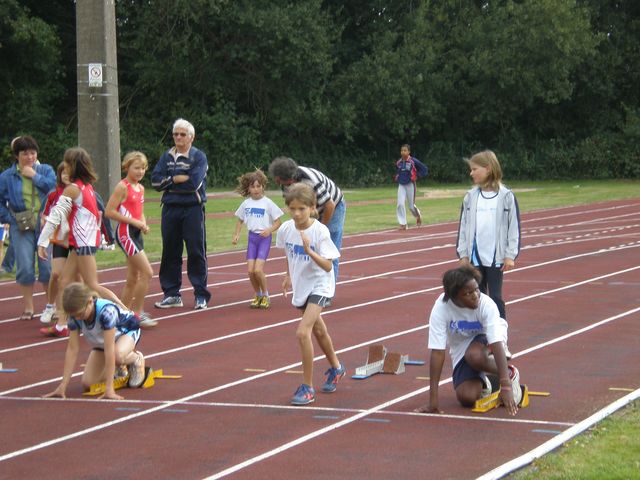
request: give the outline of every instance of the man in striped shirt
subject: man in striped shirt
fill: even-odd
[[[269,172],[274,181],[282,187],[283,193],[292,183],[303,182],[311,186],[316,194],[316,207],[320,221],[328,227],[331,239],[339,252],[341,250],[343,230],[346,211],[346,203],[339,187],[329,178],[321,172],[313,168],[298,166],[294,160],[288,157],[281,156],[274,159],[269,167]],[[334,276],[337,282],[339,267],[339,259],[334,259],[333,264]]]

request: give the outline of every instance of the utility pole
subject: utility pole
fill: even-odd
[[[117,63],[115,0],[76,0],[77,85],[78,111],[78,137],[79,145],[87,150],[92,158],[95,169],[99,177],[96,189],[106,201],[120,179],[120,136]]]

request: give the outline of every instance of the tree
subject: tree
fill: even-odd
[[[3,121],[0,127],[0,136],[5,144],[18,133],[27,133],[35,135],[52,132],[52,122],[56,100],[62,95],[63,91],[60,81],[63,73],[59,66],[60,60],[60,43],[54,28],[39,18],[31,16],[29,11],[14,0],[0,0],[0,63],[3,67],[0,71],[0,103],[3,107]]]

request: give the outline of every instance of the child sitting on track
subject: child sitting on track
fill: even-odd
[[[267,280],[263,268],[270,251],[273,232],[277,230],[281,224],[280,218],[285,214],[272,200],[265,196],[265,188],[267,184],[267,177],[261,170],[257,169],[253,172],[246,173],[237,179],[239,183],[236,191],[246,198],[234,214],[238,219],[236,225],[232,243],[237,244],[243,222],[247,225],[248,233],[248,242],[246,258],[249,278],[255,292],[255,296],[249,308],[269,308],[270,302],[267,286]]]
[[[125,155],[122,164],[122,169],[126,176],[116,186],[108,202],[105,212],[106,217],[118,222],[117,228],[116,241],[125,254],[127,263],[127,274],[125,286],[121,295],[121,301],[131,309],[141,320],[140,324],[143,328],[157,326],[157,321],[152,319],[148,314],[143,311],[144,301],[153,272],[144,250],[144,243],[142,234],[147,234],[149,230],[144,213],[144,187],[140,182],[144,177],[149,162],[143,152],[133,151]]]
[[[62,299],[64,311],[69,315],[68,325],[70,332],[65,358],[62,383],[52,392],[43,397],[59,397],[66,398],[66,389],[70,380],[77,359],[79,348],[79,336],[81,332],[85,339],[93,348],[88,357],[82,379],[83,388],[87,392],[93,384],[105,382],[105,393],[98,398],[124,399],[114,391],[114,379],[116,366],[129,365],[129,387],[136,388],[142,385],[145,375],[145,362],[143,354],[135,349],[141,335],[138,318],[130,311],[121,309],[111,301],[101,299],[83,283],[75,282],[68,285],[64,290]]]
[[[508,365],[503,344],[507,337],[507,323],[500,317],[496,304],[486,295],[479,291],[480,273],[469,265],[447,271],[443,277],[444,292],[437,299],[432,309],[429,322],[430,376],[430,402],[414,411],[421,413],[440,413],[438,398],[438,389],[445,357],[445,347],[449,344],[453,367],[453,383],[458,401],[465,407],[473,407],[477,400],[491,393],[491,384],[486,374],[497,375],[500,383],[500,399],[510,415],[516,415],[522,396],[518,371],[513,365]]]
[[[328,229],[325,225],[311,217],[315,210],[316,196],[312,188],[304,183],[295,183],[288,188],[284,195],[292,219],[283,223],[277,234],[276,247],[285,249],[288,271],[283,282],[283,289],[286,298],[287,290],[292,285],[293,293],[292,304],[304,312],[296,333],[302,354],[303,378],[304,383],[299,386],[290,402],[294,405],[305,405],[315,401],[315,391],[313,387],[313,345],[311,335],[315,337],[330,364],[330,368],[324,374],[328,376],[321,390],[327,394],[336,391],[336,385],[346,372],[345,367],[339,362],[326,326],[321,316],[322,309],[330,304],[335,292],[335,279],[332,273],[332,261],[341,255],[331,240]]]

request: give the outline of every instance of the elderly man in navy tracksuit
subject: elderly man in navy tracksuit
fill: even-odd
[[[152,185],[158,191],[162,191],[162,212],[161,229],[163,245],[159,276],[165,299],[154,304],[158,308],[183,307],[180,291],[182,281],[182,262],[183,242],[187,250],[187,273],[190,281],[194,288],[196,310],[206,308],[211,296],[207,288],[207,270],[205,217],[207,158],[203,152],[192,146],[195,136],[195,130],[191,123],[183,119],[177,119],[173,126],[173,137],[175,145],[162,155],[152,173]]]

